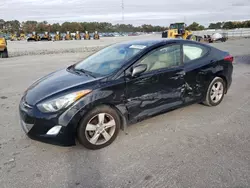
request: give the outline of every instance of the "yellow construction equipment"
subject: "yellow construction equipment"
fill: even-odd
[[[44,34],[42,38],[41,36],[41,41],[51,41],[52,37],[50,36],[49,32],[44,32]]]
[[[5,38],[1,36],[0,37],[0,58],[8,58],[8,57],[7,42]]]
[[[17,39],[17,35],[13,33],[12,33],[10,37],[11,42],[12,41],[16,41]]]
[[[162,33],[162,38],[179,38],[187,40],[196,40],[196,36],[193,35],[192,32],[186,29],[186,24],[182,22],[178,23],[174,23],[170,24],[169,29],[163,32]]]
[[[59,31],[57,31],[55,37],[54,35],[54,40],[57,41],[63,40],[62,39],[61,35]]]
[[[80,31],[76,31],[75,40],[81,40],[81,36],[79,32]]]
[[[72,37],[69,31],[67,31],[65,38],[65,40],[72,40]]]
[[[40,41],[40,36],[35,32],[33,32],[31,36],[26,40],[29,42],[36,41]]]
[[[25,40],[26,37],[24,33],[19,33],[15,32],[17,33],[12,33],[11,36],[10,40],[12,41],[16,41]]]
[[[89,31],[85,31],[84,40],[90,40],[90,36],[88,32]]]
[[[95,31],[93,38],[95,40],[99,40],[100,38],[100,37],[97,31]]]
[[[26,40],[26,35],[23,33],[22,32],[18,38],[18,40]]]

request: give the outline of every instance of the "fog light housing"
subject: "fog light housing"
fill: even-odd
[[[48,135],[54,135],[54,136],[58,134],[60,131],[62,127],[63,126],[58,125],[53,127],[45,134]]]

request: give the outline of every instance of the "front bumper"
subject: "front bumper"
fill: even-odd
[[[65,119],[65,114],[64,113],[58,114],[42,114],[36,107],[32,107],[27,104],[24,100],[21,100],[19,107],[20,121],[21,126],[28,137],[34,140],[35,140],[47,143],[52,144],[63,146],[70,146],[75,145],[75,126],[70,123],[65,124],[61,124],[60,119]],[[49,130],[55,126],[59,126],[57,125],[61,126],[61,128],[57,135],[49,135],[47,134]]]

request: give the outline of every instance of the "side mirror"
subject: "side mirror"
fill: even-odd
[[[139,76],[139,75],[147,70],[147,65],[145,64],[142,64],[138,65],[134,67],[133,66],[132,73],[132,77],[134,77]]]

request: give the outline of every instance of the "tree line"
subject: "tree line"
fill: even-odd
[[[233,21],[223,22],[211,23],[208,28],[211,29],[228,29],[243,28],[250,28],[250,20],[246,20],[248,21]]]
[[[2,30],[2,32],[11,32],[11,33],[15,32],[19,32],[30,33],[34,31],[39,32],[46,32],[44,31],[53,32],[64,32],[68,31],[73,32],[79,31],[82,32],[87,31],[92,32],[96,31],[101,32],[159,32],[164,30],[168,28],[160,26],[153,26],[149,24],[145,24],[140,26],[134,26],[131,24],[114,24],[116,25],[106,22],[65,22],[61,24],[57,23],[50,24],[46,21],[41,22],[33,21],[28,21],[20,23],[18,20],[6,21],[2,19],[0,19],[0,30]]]
[[[250,20],[246,20],[248,21],[230,21],[224,22],[210,23],[208,27],[206,29],[203,25],[197,24],[199,23],[194,22],[187,27],[189,29],[193,31],[197,31],[207,29],[227,29],[244,28],[250,28]]]
[[[154,26],[149,24],[145,24],[140,26],[134,26],[131,24],[113,24],[106,22],[65,22],[61,24],[57,23],[50,24],[46,21],[40,22],[34,21],[30,21],[20,22],[17,20],[5,21],[2,19],[0,19],[0,31],[6,33],[22,32],[26,33],[30,33],[34,31],[39,32],[46,32],[44,31],[54,32],[58,31],[60,32],[64,32],[68,31],[73,32],[78,31],[82,32],[87,31],[92,32],[96,31],[101,32],[161,32],[169,28],[168,27],[158,26]],[[250,20],[245,21],[233,21],[223,22],[211,23],[207,28],[200,24],[195,22],[187,26],[187,29],[194,31],[208,29],[223,29],[246,28],[250,28]]]

